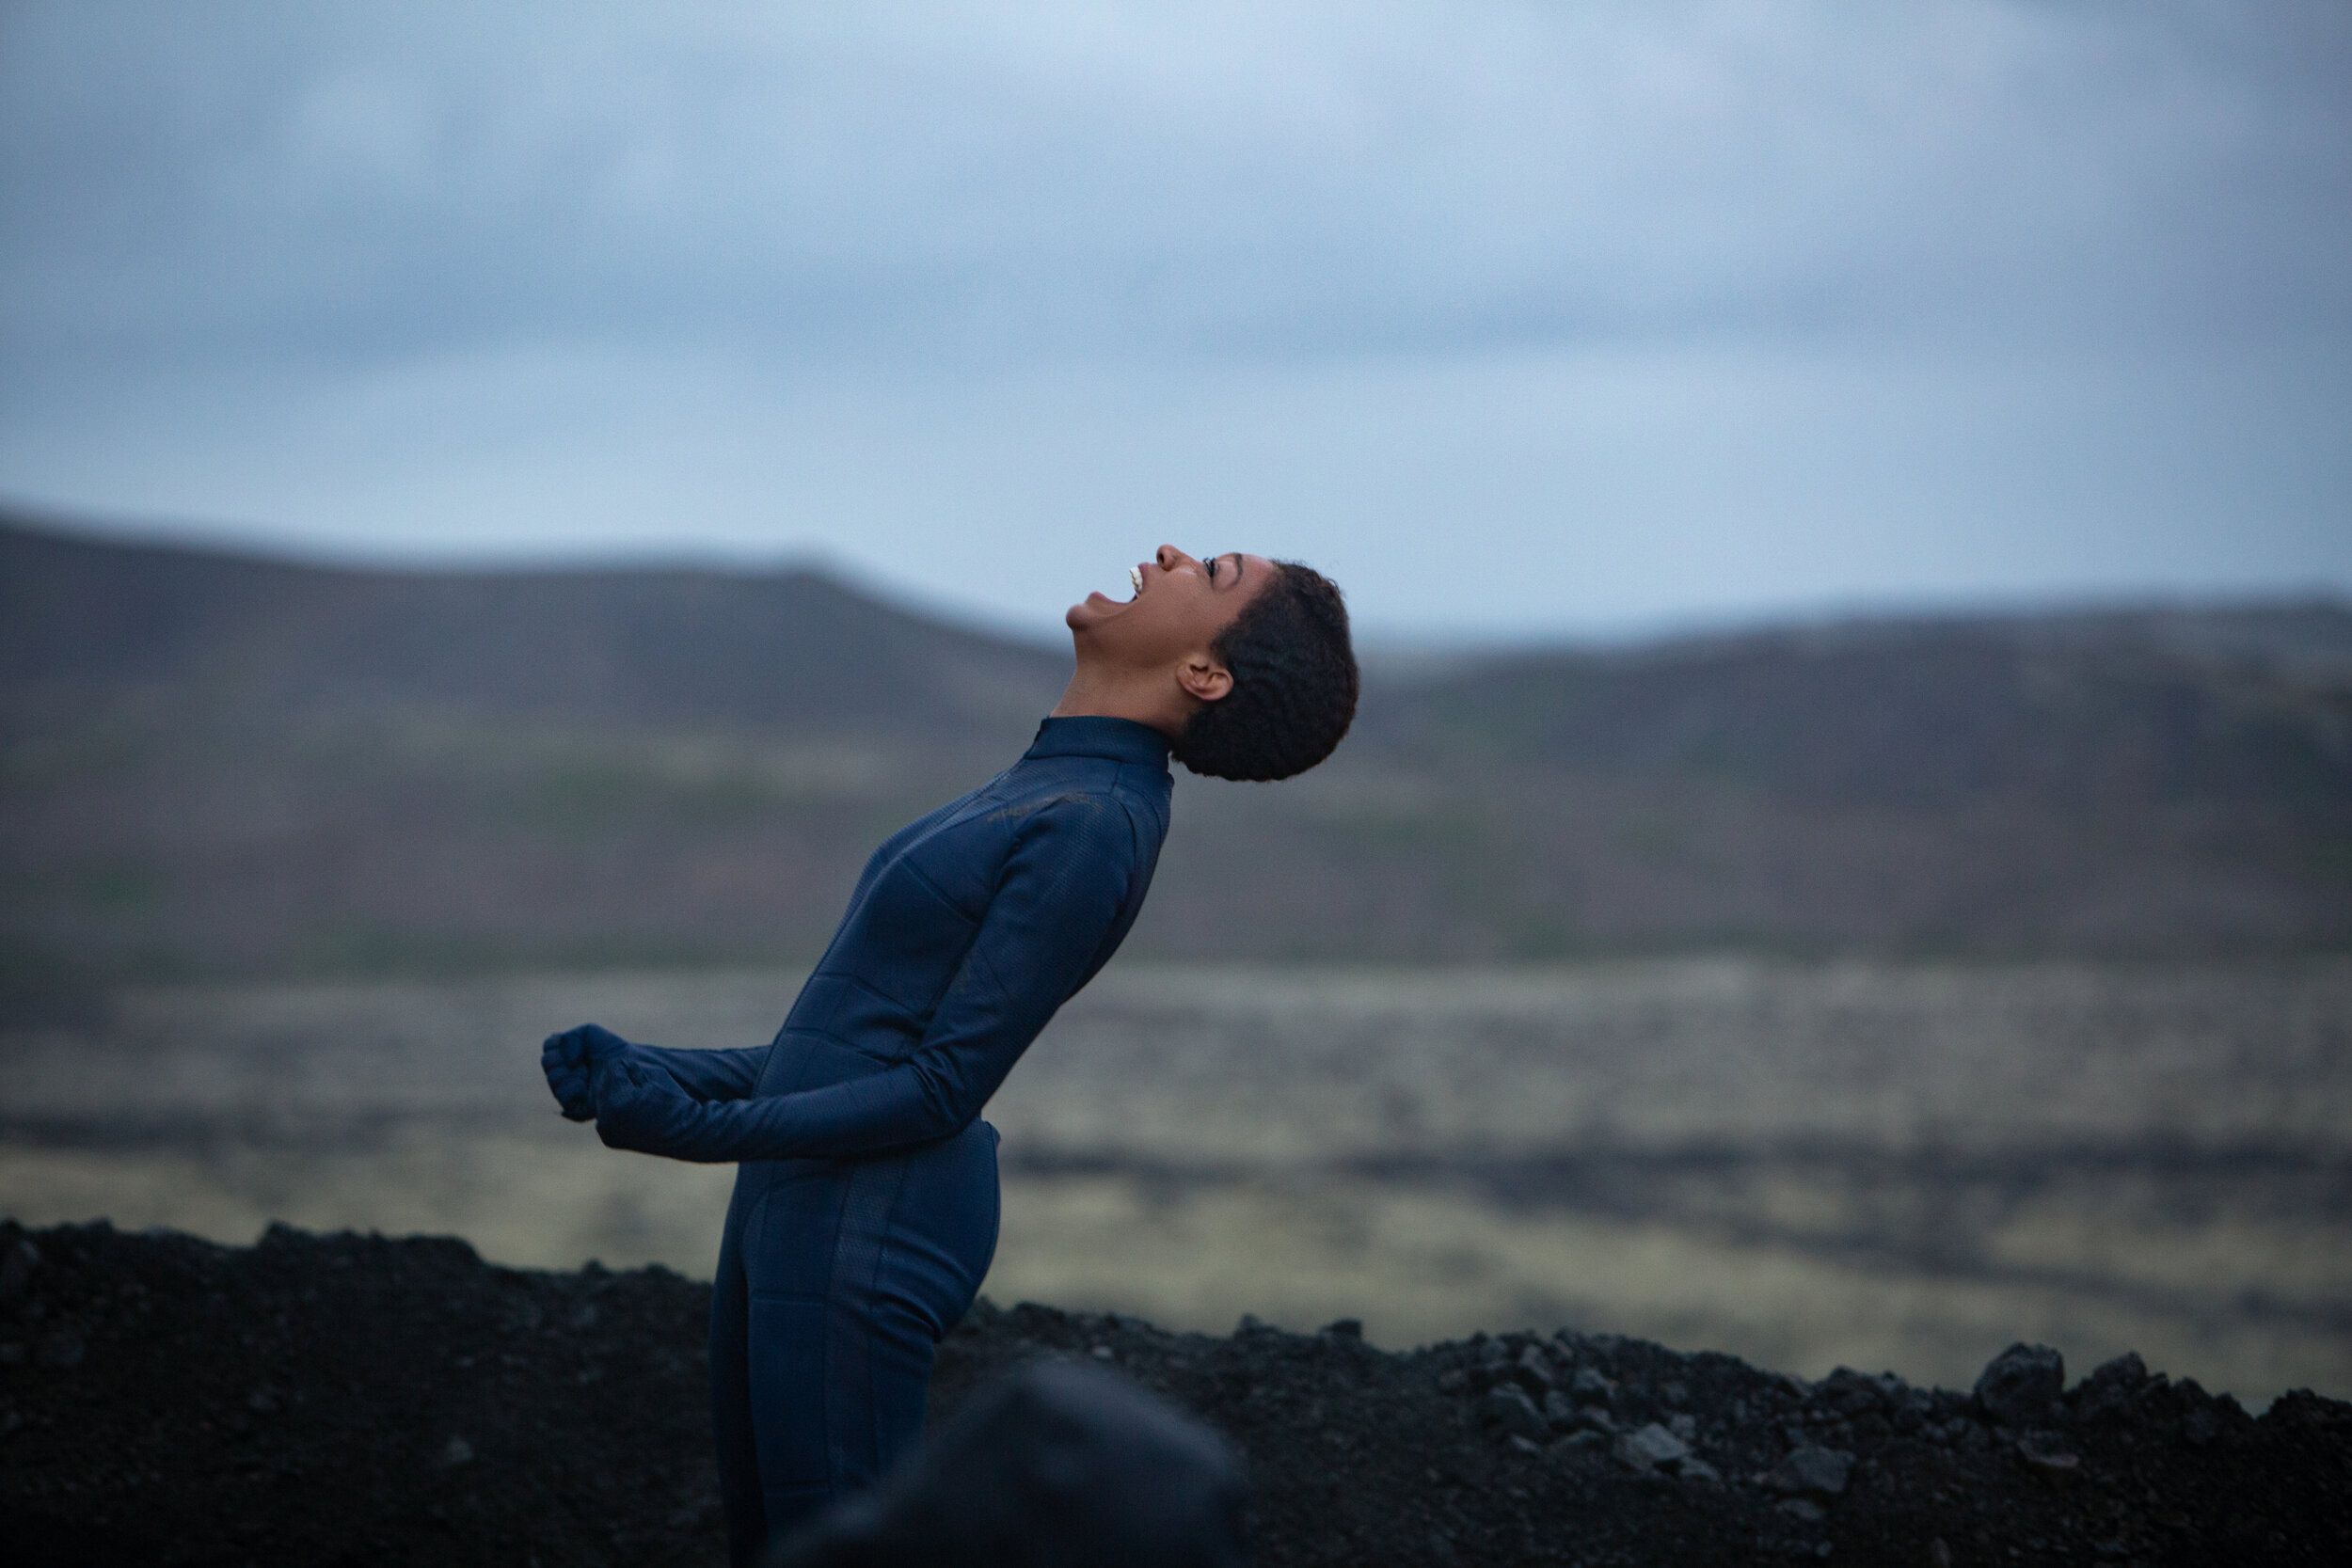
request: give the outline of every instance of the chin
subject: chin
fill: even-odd
[[[1065,625],[1073,632],[1082,632],[1111,619],[1126,606],[1096,592],[1070,607],[1065,613]]]

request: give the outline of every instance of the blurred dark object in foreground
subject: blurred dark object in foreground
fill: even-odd
[[[977,1397],[878,1487],[843,1502],[772,1555],[771,1568],[1241,1568],[1248,1560],[1241,1534],[1245,1491],[1238,1464],[1216,1434],[1109,1372],[1063,1359],[1033,1363]]]
[[[775,960],[818,951],[873,844],[1016,757],[1067,675],[1067,652],[950,626],[807,572],[405,573],[329,569],[0,526],[0,1003],[54,1016],[120,978]],[[1372,666],[1356,730],[1330,763],[1280,791],[1182,780],[1174,835],[1129,952],[1188,959],[1520,960],[1698,947],[1981,957],[2289,954],[2352,947],[2352,608],[2288,603],[1848,622],[1608,648],[1553,647]]]

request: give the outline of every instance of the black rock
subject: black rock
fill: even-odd
[[[1482,1392],[1512,1377],[1511,1358],[1507,1347],[1500,1340],[1487,1340],[1478,1346],[1475,1364],[1469,1370],[1470,1384],[1474,1390]]]
[[[1881,1410],[1889,1400],[1889,1388],[1884,1381],[1841,1367],[1835,1370],[1815,1388],[1813,1398],[1844,1416],[1855,1416]]]
[[[2043,1425],[2051,1417],[2064,1386],[2063,1356],[2054,1348],[2019,1342],[2011,1345],[1988,1364],[1975,1384],[1974,1395],[1980,1407],[2000,1425],[2022,1429]]]
[[[2182,1439],[2192,1447],[2202,1448],[2210,1445],[2220,1435],[2221,1426],[2214,1412],[2210,1408],[2199,1407],[2190,1410],[2183,1419],[2181,1429]]]
[[[1438,1456],[1433,1468],[1441,1481],[1472,1488],[1484,1487],[1490,1478],[1491,1467],[1486,1456],[1472,1449],[1456,1447],[1448,1449]]]
[[[1645,1472],[1658,1465],[1683,1461],[1691,1456],[1688,1445],[1661,1425],[1652,1423],[1617,1438],[1612,1449],[1613,1457],[1629,1468]]]
[[[40,1253],[29,1240],[20,1238],[6,1248],[5,1256],[0,1258],[0,1302],[14,1301],[25,1293],[34,1272],[40,1263]]]
[[[1483,1420],[1499,1425],[1509,1434],[1538,1442],[1549,1436],[1549,1425],[1522,1388],[1511,1384],[1502,1384],[1489,1390],[1479,1402],[1478,1411]]]
[[[2076,1469],[2080,1462],[2078,1456],[2069,1450],[2063,1439],[2056,1432],[2033,1431],[2021,1434],[2016,1443],[2017,1453],[2030,1465],[2051,1472],[2065,1472]]]
[[[2075,1390],[2075,1412],[2079,1419],[2100,1419],[2123,1414],[2152,1379],[2139,1354],[2128,1352],[2099,1366]]]
[[[1792,1449],[1765,1477],[1765,1484],[1780,1491],[1835,1497],[1844,1493],[1855,1458],[1851,1452],[1809,1444]]]

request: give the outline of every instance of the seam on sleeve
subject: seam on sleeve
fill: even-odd
[[[901,861],[900,867],[945,906],[966,923],[977,927],[980,919],[963,907],[961,903],[942,887],[910,856]]]

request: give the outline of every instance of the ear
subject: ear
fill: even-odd
[[[1189,696],[1201,702],[1216,702],[1227,696],[1233,688],[1233,676],[1224,665],[1204,652],[1189,656],[1177,666],[1176,676],[1179,686]]]

